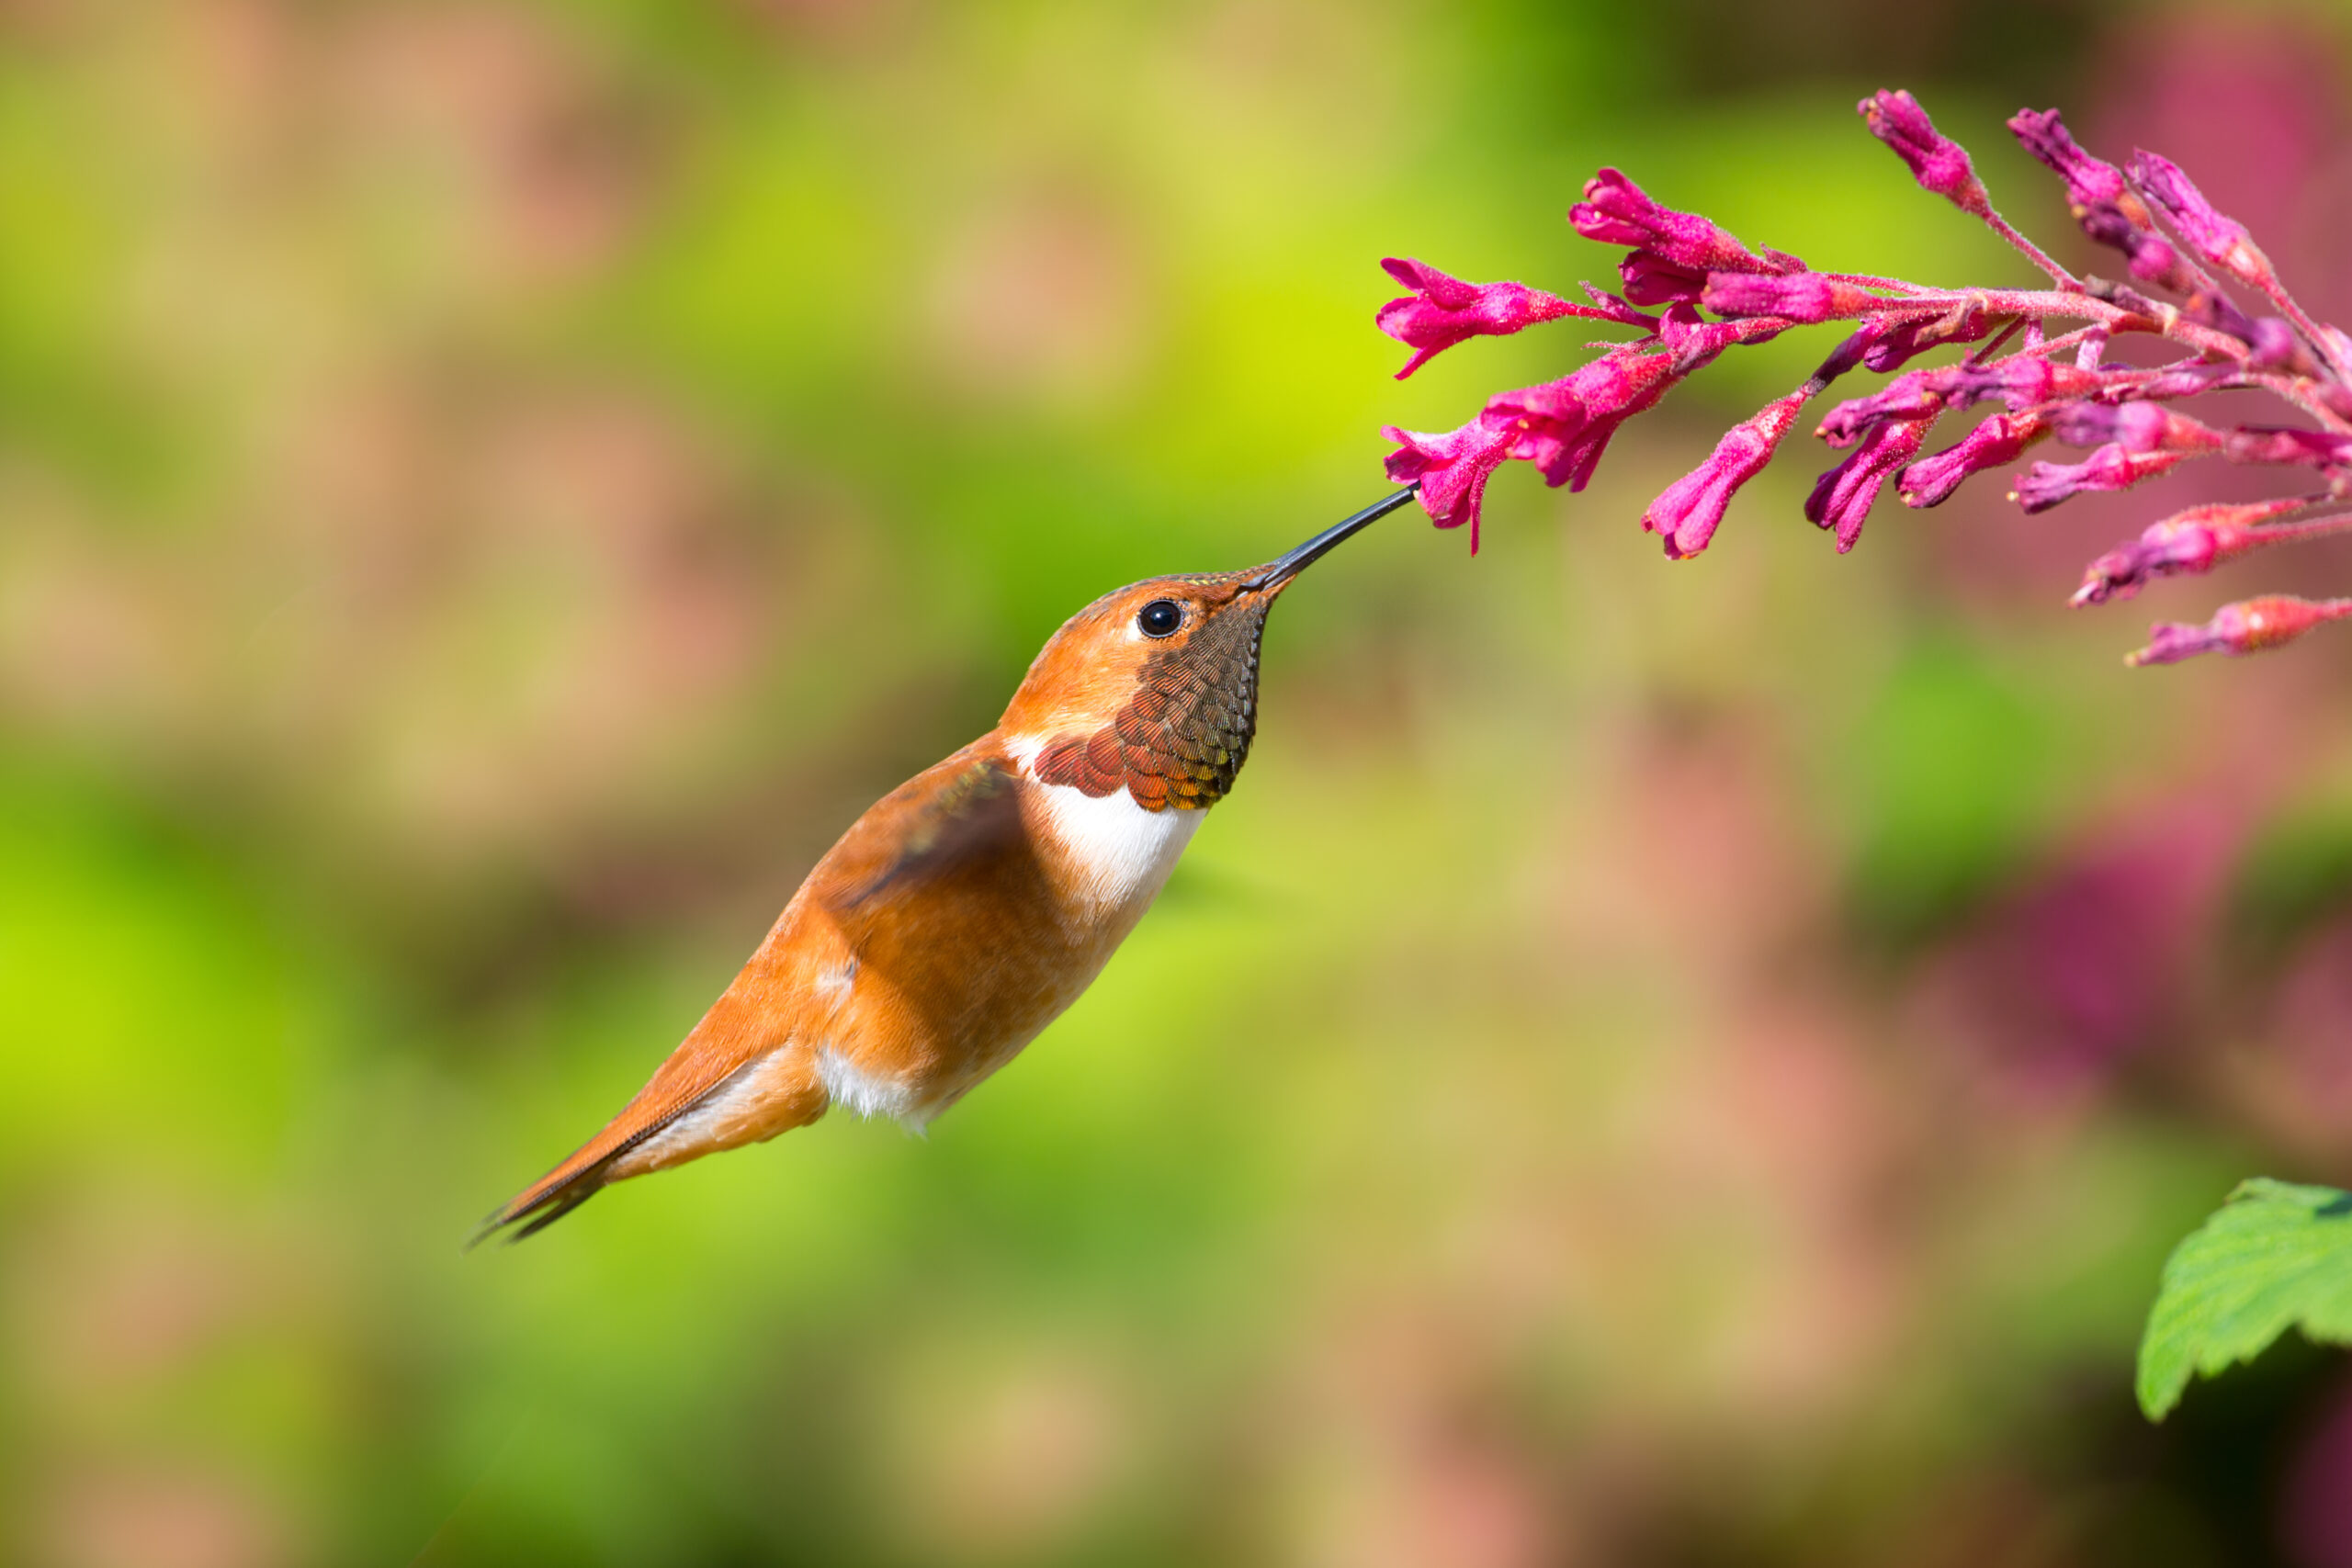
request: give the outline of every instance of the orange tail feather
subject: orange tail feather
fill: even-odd
[[[820,1118],[830,1103],[808,1053],[787,1043],[775,1045],[775,989],[758,956],[619,1114],[560,1165],[488,1215],[467,1244],[469,1247],[505,1227],[515,1226],[509,1240],[519,1240],[550,1225],[608,1184],[775,1135]]]

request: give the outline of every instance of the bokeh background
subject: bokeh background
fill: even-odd
[[[1634,523],[1647,499],[1828,347],[1825,333],[1727,359],[1625,434],[1583,497],[1499,476],[1480,552],[1401,515],[1317,568],[1272,623],[1255,760],[1135,939],[1069,1017],[922,1141],[850,1118],[608,1194],[527,1247],[460,1253],[474,1220],[594,1130],[694,1021],[821,850],[872,797],[989,726],[1039,642],[1078,604],[1139,575],[1254,563],[1382,492],[1380,423],[1433,429],[1583,356],[1575,322],[1456,350],[1407,384],[1372,323],[1386,254],[1562,289],[1614,264],[1562,220],[1596,164],[1819,263],[1962,283],[2019,276],[2007,253],[1912,185],[1850,113],[1867,89],[1915,87],[2026,227],[2086,264],[2056,193],[2000,130],[2016,107],[2058,103],[2094,147],[2166,151],[2257,232],[2315,308],[2352,313],[2352,33],[2333,9],[1971,0],[937,5],[920,0],[9,0],[0,6],[0,1558],[53,1568],[264,1568],[311,1563],[1847,1564],[2352,1564],[2352,1383],[2344,1357],[2290,1343],[2149,1428],[2130,1404],[2130,1359],[2164,1252],[2244,1174],[2352,1181],[2352,637],[2324,634],[2264,660],[2123,671],[2143,625],[2266,588],[2352,592],[2352,550],[2267,558],[2092,615],[2063,609],[2083,559],[2175,504],[2250,491],[2231,473],[2019,519],[1990,479],[1935,513],[1885,507],[1847,559],[1797,516],[1814,454],[1791,448],[1698,563],[1670,568]]]

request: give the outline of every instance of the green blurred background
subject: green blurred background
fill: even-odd
[[[1818,263],[1959,283],[2018,278],[2007,253],[1909,183],[1850,113],[1865,90],[1913,86],[2027,228],[2079,256],[2057,194],[1999,128],[2018,105],[2059,103],[2094,147],[2163,149],[2244,219],[2323,311],[2352,310],[2352,157],[2335,12],[2014,0],[1058,4],[6,0],[0,7],[0,1560],[65,1568],[264,1568],[300,1563],[1981,1564],[2352,1563],[2352,1389],[2342,1357],[2288,1345],[2148,1429],[2130,1406],[2129,1359],[2164,1251],[2244,1173],[2352,1180],[2352,643],[2324,635],[2266,660],[2126,672],[2141,626],[2268,587],[2352,591],[2352,552],[2267,558],[2095,615],[2062,608],[2083,559],[2183,499],[2246,492],[2240,474],[2018,518],[1993,477],[1936,513],[1886,507],[1844,560],[1796,514],[1815,456],[1792,447],[1697,564],[1669,568],[1634,524],[1645,501],[1829,347],[1822,333],[1724,362],[1623,436],[1582,497],[1499,476],[1480,553],[1400,515],[1320,566],[1273,620],[1254,762],[1093,992],[924,1141],[849,1118],[609,1194],[525,1247],[460,1254],[469,1225],[616,1110],[729,976],[815,857],[870,799],[985,728],[1059,619],[1125,580],[1257,562],[1381,493],[1382,423],[1434,430],[1582,356],[1575,322],[1456,350],[1407,384],[1373,325],[1385,254],[1564,289],[1614,265],[1562,221],[1596,164]]]

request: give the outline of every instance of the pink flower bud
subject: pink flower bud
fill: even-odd
[[[2241,427],[2224,436],[2223,454],[2233,463],[2297,465],[2333,468],[2352,462],[2352,437],[2298,428]]]
[[[1877,425],[1885,422],[1931,419],[1953,405],[1952,389],[1966,367],[1951,367],[1935,370],[1907,372],[1892,378],[1875,394],[1838,403],[1823,419],[1816,434],[1834,449],[1853,446]]]
[[[2241,504],[2216,503],[2190,508],[2149,525],[2137,539],[2121,544],[2091,562],[2071,603],[2077,607],[2132,597],[2149,581],[2163,576],[2205,573],[2217,564],[2264,546],[2341,532],[2352,526],[2352,515],[2324,518],[2300,524],[2261,525],[2309,503],[2301,497]]]
[[[2268,316],[2254,320],[2246,338],[2252,351],[2249,362],[2256,369],[2285,372],[2296,376],[2315,376],[2323,371],[2291,322],[2281,317]]]
[[[2142,222],[2135,222],[2122,208],[2111,202],[2100,202],[2077,210],[2081,226],[2089,239],[2124,254],[2132,276],[2175,292],[2188,292],[2195,287],[2196,278],[2170,243]]]
[[[1462,281],[1414,259],[1387,258],[1382,264],[1385,270],[1415,293],[1386,302],[1375,318],[1380,331],[1418,351],[1396,376],[1402,379],[1446,348],[1476,335],[1508,335],[1537,323],[1572,315],[1598,317],[1603,313],[1514,282],[1475,284]]]
[[[1906,467],[1896,479],[1896,489],[1909,507],[1925,508],[1941,504],[1972,475],[2015,462],[2030,446],[2048,434],[2047,425],[2036,415],[1996,413],[1981,423],[1958,444]]]
[[[2146,478],[2165,472],[2185,459],[2186,454],[2172,452],[2133,452],[2119,443],[2100,446],[2082,463],[2068,466],[2037,461],[2011,496],[2028,514],[2051,510],[2079,492],[2121,491]]]
[[[2199,361],[2175,364],[2153,374],[2126,370],[2110,374],[2108,389],[2099,395],[2120,394],[2136,400],[2159,400],[2188,397],[2214,389],[2215,384],[2240,373],[2240,367],[2228,361]]]
[[[2264,288],[2276,281],[2269,262],[2245,228],[2214,209],[2186,174],[2165,158],[2143,151],[2135,151],[2131,172],[2153,204],[2195,253],[2243,282]]]
[[[2098,371],[2037,355],[2016,358],[2002,366],[1996,374],[1997,384],[2008,408],[2013,413],[2093,393],[2100,389],[2104,380]],[[1956,398],[1954,406],[1966,406]]]
[[[2256,329],[2253,321],[2232,299],[2213,289],[2200,288],[2191,292],[2181,307],[2182,315],[2190,321],[2250,343]]]
[[[1617,169],[1602,168],[1584,187],[1585,200],[1571,208],[1570,221],[1579,234],[1593,241],[1646,249],[1677,265],[1703,271],[1728,270],[1776,273],[1800,269],[1802,264],[1788,256],[1758,256],[1732,235],[1703,217],[1676,211],[1657,204]]]
[[[1885,325],[1864,353],[1860,363],[1875,373],[1891,373],[1918,355],[1939,346],[1980,341],[1991,333],[1996,321],[1993,315],[1972,301],[1941,317],[1909,317],[1894,321]]]
[[[1883,301],[1882,297],[1862,287],[1809,272],[1787,276],[1766,276],[1739,272],[1712,272],[1699,304],[1727,318],[1778,316],[1797,324],[1813,324],[1836,318],[1861,314]]]
[[[2152,626],[2149,646],[2126,656],[2128,665],[2171,664],[2202,653],[2219,652],[2235,656],[2262,650],[2293,640],[2320,625],[2352,615],[2352,599],[2312,600],[2273,594],[2222,606],[2207,624],[2162,623]]]
[[[2084,151],[2072,138],[2056,109],[2042,111],[2022,110],[2007,123],[2027,151],[2061,176],[2065,186],[2070,208],[2079,220],[2089,209],[2102,205],[2122,209],[2125,213],[2136,211],[2142,223],[2145,222],[2145,209],[2130,191],[2120,170]]]
[[[1804,515],[1817,525],[1836,532],[1839,554],[1852,549],[1877,494],[1886,479],[1914,459],[1933,420],[1929,418],[1883,422],[1873,426],[1845,461],[1820,476],[1804,505]]]
[[[1909,92],[1883,90],[1857,106],[1871,130],[1903,160],[1922,187],[1949,198],[1964,210],[1983,218],[1992,210],[1986,193],[1973,172],[1970,157],[1960,144],[1940,134]]]
[[[2222,450],[2224,439],[2222,432],[2152,402],[2134,401],[2117,405],[2074,403],[2064,405],[2050,415],[2050,425],[2059,440],[2070,446],[2088,448],[2114,442],[2132,453],[2169,452],[2199,456]]]
[[[1668,487],[1646,510],[1643,521],[1645,529],[1664,536],[1666,554],[1671,558],[1687,558],[1705,548],[1721,522],[1733,493],[1768,465],[1776,448],[1793,425],[1806,394],[1798,391],[1778,400],[1724,434],[1705,464]]]

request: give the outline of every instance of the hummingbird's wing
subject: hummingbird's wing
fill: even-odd
[[[924,885],[974,872],[1008,852],[1026,853],[1015,772],[1003,754],[975,742],[870,807],[819,863],[736,979],[618,1115],[561,1164],[484,1219],[474,1241],[513,1224],[516,1240],[553,1223],[610,1182],[767,1137],[818,1119],[829,1102],[809,1052],[782,1050],[797,1032],[851,1004],[852,982],[878,924]]]
[[[1018,793],[1018,776],[1009,760],[968,748],[877,803],[875,814],[899,807],[907,816],[897,833],[875,835],[869,853],[858,856],[849,836],[839,851],[846,863],[837,868],[845,874],[824,898],[828,908],[847,918],[887,893],[967,868],[1025,842]]]

